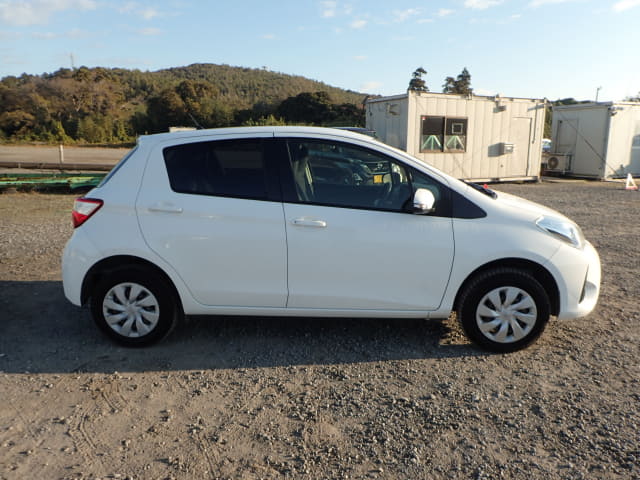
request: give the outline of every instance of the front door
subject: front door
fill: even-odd
[[[295,199],[284,203],[288,250],[288,266],[289,308],[376,310],[434,310],[439,306],[448,282],[453,259],[454,247],[451,217],[439,213],[447,212],[448,190],[436,181],[379,152],[327,140],[318,141],[292,139],[288,143]],[[436,197],[436,212],[432,215],[413,215],[406,210],[414,189],[419,187],[431,189]]]

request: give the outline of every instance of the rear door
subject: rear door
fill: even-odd
[[[287,298],[286,271],[286,242],[280,191],[271,161],[270,149],[273,142],[267,133],[262,137],[199,139],[179,144],[167,143],[157,146],[151,154],[137,201],[137,212],[144,237],[150,248],[174,268],[185,282],[196,300],[202,304],[216,306],[268,307],[285,307]]]
[[[288,248],[289,308],[396,311],[405,310],[423,311],[436,309],[440,304],[449,279],[453,258],[454,248],[449,191],[444,185],[388,156],[372,150],[337,141],[325,139],[290,138],[286,141],[289,155],[283,178],[283,189]],[[436,197],[436,212],[432,215],[415,215],[408,212],[414,189],[419,187],[431,189]]]

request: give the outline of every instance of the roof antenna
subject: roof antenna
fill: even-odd
[[[192,121],[195,126],[197,130],[203,130],[204,128],[195,118],[191,113],[192,112],[187,112],[188,115]]]

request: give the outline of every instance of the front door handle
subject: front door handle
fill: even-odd
[[[315,220],[303,218],[299,218],[292,221],[293,225],[298,226],[307,227],[324,228],[328,225],[325,221],[321,220]]]

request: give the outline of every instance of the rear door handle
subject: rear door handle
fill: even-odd
[[[302,218],[299,218],[292,221],[293,225],[297,226],[308,227],[320,228],[324,228],[328,225],[325,221],[321,220],[314,220]]]
[[[147,209],[151,212],[166,213],[171,213],[178,214],[183,212],[183,209],[169,204],[157,204],[152,206],[151,206]]]

